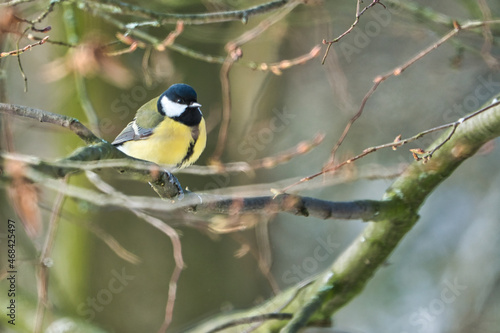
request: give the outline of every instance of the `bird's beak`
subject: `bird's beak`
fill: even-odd
[[[190,104],[189,107],[201,107],[202,105],[196,102],[194,102]]]

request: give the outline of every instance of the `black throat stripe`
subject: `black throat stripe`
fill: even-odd
[[[194,153],[194,148],[197,142],[198,136],[199,138],[199,133],[200,131],[198,126],[193,126],[191,129],[193,141],[191,142],[190,143],[188,148],[186,154],[182,160],[177,166],[178,168],[187,162],[188,162]]]
[[[187,150],[187,152],[185,156],[181,162],[177,165],[179,167],[185,164],[190,159],[194,152],[194,148],[196,143],[196,141],[192,141],[194,142],[191,142]]]

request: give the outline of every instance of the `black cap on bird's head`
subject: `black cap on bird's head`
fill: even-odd
[[[180,83],[181,84],[174,84],[165,91],[164,94],[170,101],[180,104],[188,105],[194,102],[197,102],[197,95],[195,90],[189,85]]]
[[[201,112],[199,108],[202,104],[197,103],[197,95],[195,90],[189,85],[180,83],[181,84],[174,84],[167,89],[159,98],[157,104],[158,112],[161,114],[190,125],[193,121],[197,124],[201,118]]]

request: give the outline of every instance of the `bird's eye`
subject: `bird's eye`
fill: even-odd
[[[184,103],[183,99],[180,98],[176,100],[176,103],[183,104],[184,104]]]

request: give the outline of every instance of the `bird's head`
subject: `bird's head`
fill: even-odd
[[[181,117],[186,110],[195,110],[202,106],[197,101],[197,95],[195,90],[190,86],[186,84],[174,84],[161,94],[158,100],[157,105],[158,112],[163,115],[172,118],[177,118]]]

